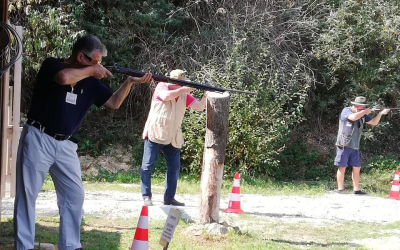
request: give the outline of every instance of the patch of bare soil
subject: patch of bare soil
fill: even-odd
[[[257,217],[268,218],[272,220],[283,221],[292,223],[303,222],[308,222],[316,225],[320,224],[321,226],[327,223],[339,223],[345,221],[350,221],[376,223],[391,223],[400,221],[398,214],[400,210],[400,202],[395,200],[369,196],[343,195],[330,192],[321,197],[289,196],[266,196],[251,194],[241,194],[241,208],[248,214]],[[137,217],[143,204],[143,201],[140,193],[136,193],[116,191],[86,191],[84,207],[84,214],[105,218],[130,218]],[[58,208],[56,202],[56,195],[54,191],[40,192],[37,200],[36,209],[37,216],[58,216]],[[177,194],[177,199],[186,202],[186,207],[179,207],[183,214],[182,218],[192,221],[197,221],[199,214],[199,195]],[[154,206],[149,207],[149,218],[156,219],[165,219],[169,211],[170,206],[163,205],[163,194],[155,194],[153,197]],[[13,199],[7,198],[2,201],[2,216],[12,216],[13,208]],[[220,212],[221,220],[233,221],[239,215],[235,214],[228,214]],[[221,200],[221,209],[228,207],[229,197],[223,197]]]
[[[81,165],[82,175],[97,175],[99,169],[104,169],[114,173],[120,170],[127,170],[131,167],[130,160],[130,156],[132,151],[132,147],[125,148],[118,146],[111,148],[107,154],[102,155],[94,157],[88,155],[80,156],[79,158]]]

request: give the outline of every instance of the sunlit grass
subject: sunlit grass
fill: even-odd
[[[365,239],[378,239],[392,236],[393,230],[397,228],[397,223],[385,224],[347,222],[327,223],[323,224],[319,223],[312,224],[305,222],[286,222],[247,215],[239,215],[236,220],[242,232],[232,232],[224,236],[213,236],[205,232],[200,236],[194,236],[186,229],[193,224],[181,219],[179,223],[169,249],[194,249],[198,250],[213,249],[270,249],[274,250],[287,249],[324,249],[345,250],[355,249],[360,250],[367,249],[354,241]],[[81,241],[85,250],[105,249],[122,250],[130,249],[137,223],[138,218],[118,219],[108,219],[89,216],[84,216],[81,228]],[[57,244],[59,217],[43,217],[36,220],[36,242]],[[159,242],[162,230],[165,224],[165,220],[153,220],[149,218],[149,243],[150,249],[161,249]],[[2,218],[1,231],[2,236],[0,245],[1,249],[8,250],[13,249],[13,227],[11,218]]]
[[[321,195],[327,191],[329,187],[323,183],[319,184],[311,183],[313,184],[301,183],[284,183],[272,182],[260,179],[251,178],[241,179],[241,193],[268,195]],[[140,192],[140,182],[137,178],[132,178],[133,182],[121,182],[117,180],[113,182],[102,182],[84,181],[84,186],[86,191],[108,191],[106,190],[129,192]],[[179,179],[177,192],[181,194],[198,194],[200,190],[200,179],[182,175]],[[160,175],[154,175],[152,179],[152,192],[156,194],[162,194],[164,191],[164,176]],[[228,180],[223,180],[221,191],[223,195],[225,195],[231,192],[233,182],[233,178]],[[43,191],[54,190],[54,185],[49,175],[46,179],[42,189]]]

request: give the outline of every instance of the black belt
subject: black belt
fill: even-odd
[[[77,139],[74,138],[69,135],[65,135],[52,132],[46,129],[45,128],[45,127],[40,124],[42,123],[29,119],[28,118],[27,124],[28,124],[36,128],[45,133],[51,137],[59,141],[69,140],[75,143],[78,143]]]

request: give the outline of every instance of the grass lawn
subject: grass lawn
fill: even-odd
[[[355,240],[389,237],[393,229],[398,228],[394,223],[386,225],[363,223],[351,223],[316,225],[301,222],[295,223],[264,219],[247,215],[239,215],[238,220],[242,223],[241,234],[231,232],[226,236],[212,236],[205,233],[200,236],[191,235],[186,230],[191,224],[182,219],[179,223],[169,249],[187,249],[194,250],[217,249],[277,249],[341,249],[365,249],[362,245],[352,242]],[[85,250],[98,250],[102,249],[115,250],[129,250],[131,245],[138,219],[114,220],[85,216],[81,228],[81,240]],[[57,244],[57,237],[58,217],[53,217],[37,218],[37,232],[36,241]],[[155,220],[149,220],[149,243],[150,249],[162,249],[159,243],[161,234],[165,221]],[[4,250],[11,250],[13,238],[12,219],[3,217],[1,225],[1,240],[0,247]]]
[[[267,195],[296,195],[319,196],[324,194],[328,191],[336,188],[336,181],[331,181],[291,182],[273,182],[258,178],[246,176],[241,176],[241,193]],[[106,177],[98,176],[83,176],[85,191],[104,191],[108,190],[130,192],[140,192],[140,176],[136,173],[107,173]],[[388,195],[391,187],[390,181],[392,177],[390,173],[385,174],[387,175],[363,174],[360,183],[361,187],[370,195],[384,197]],[[181,175],[178,182],[178,192],[181,193],[194,195],[199,193],[200,183],[199,177],[195,177],[187,175]],[[165,176],[162,174],[154,174],[152,178],[152,192],[156,194],[162,194],[164,191],[164,184]],[[233,178],[224,178],[222,185],[222,195],[228,195],[231,191],[233,182]],[[43,190],[54,190],[54,186],[49,174],[42,189]],[[351,177],[346,176],[345,188],[352,191]]]

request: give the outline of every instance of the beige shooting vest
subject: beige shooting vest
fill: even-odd
[[[182,133],[181,126],[186,109],[186,99],[187,95],[186,93],[179,96],[178,100],[174,99],[170,101],[152,101],[150,110],[148,118],[146,122],[143,134],[143,140],[146,136],[146,131],[149,140],[156,143],[167,145],[171,143],[173,147],[177,148],[181,148],[184,142]]]

